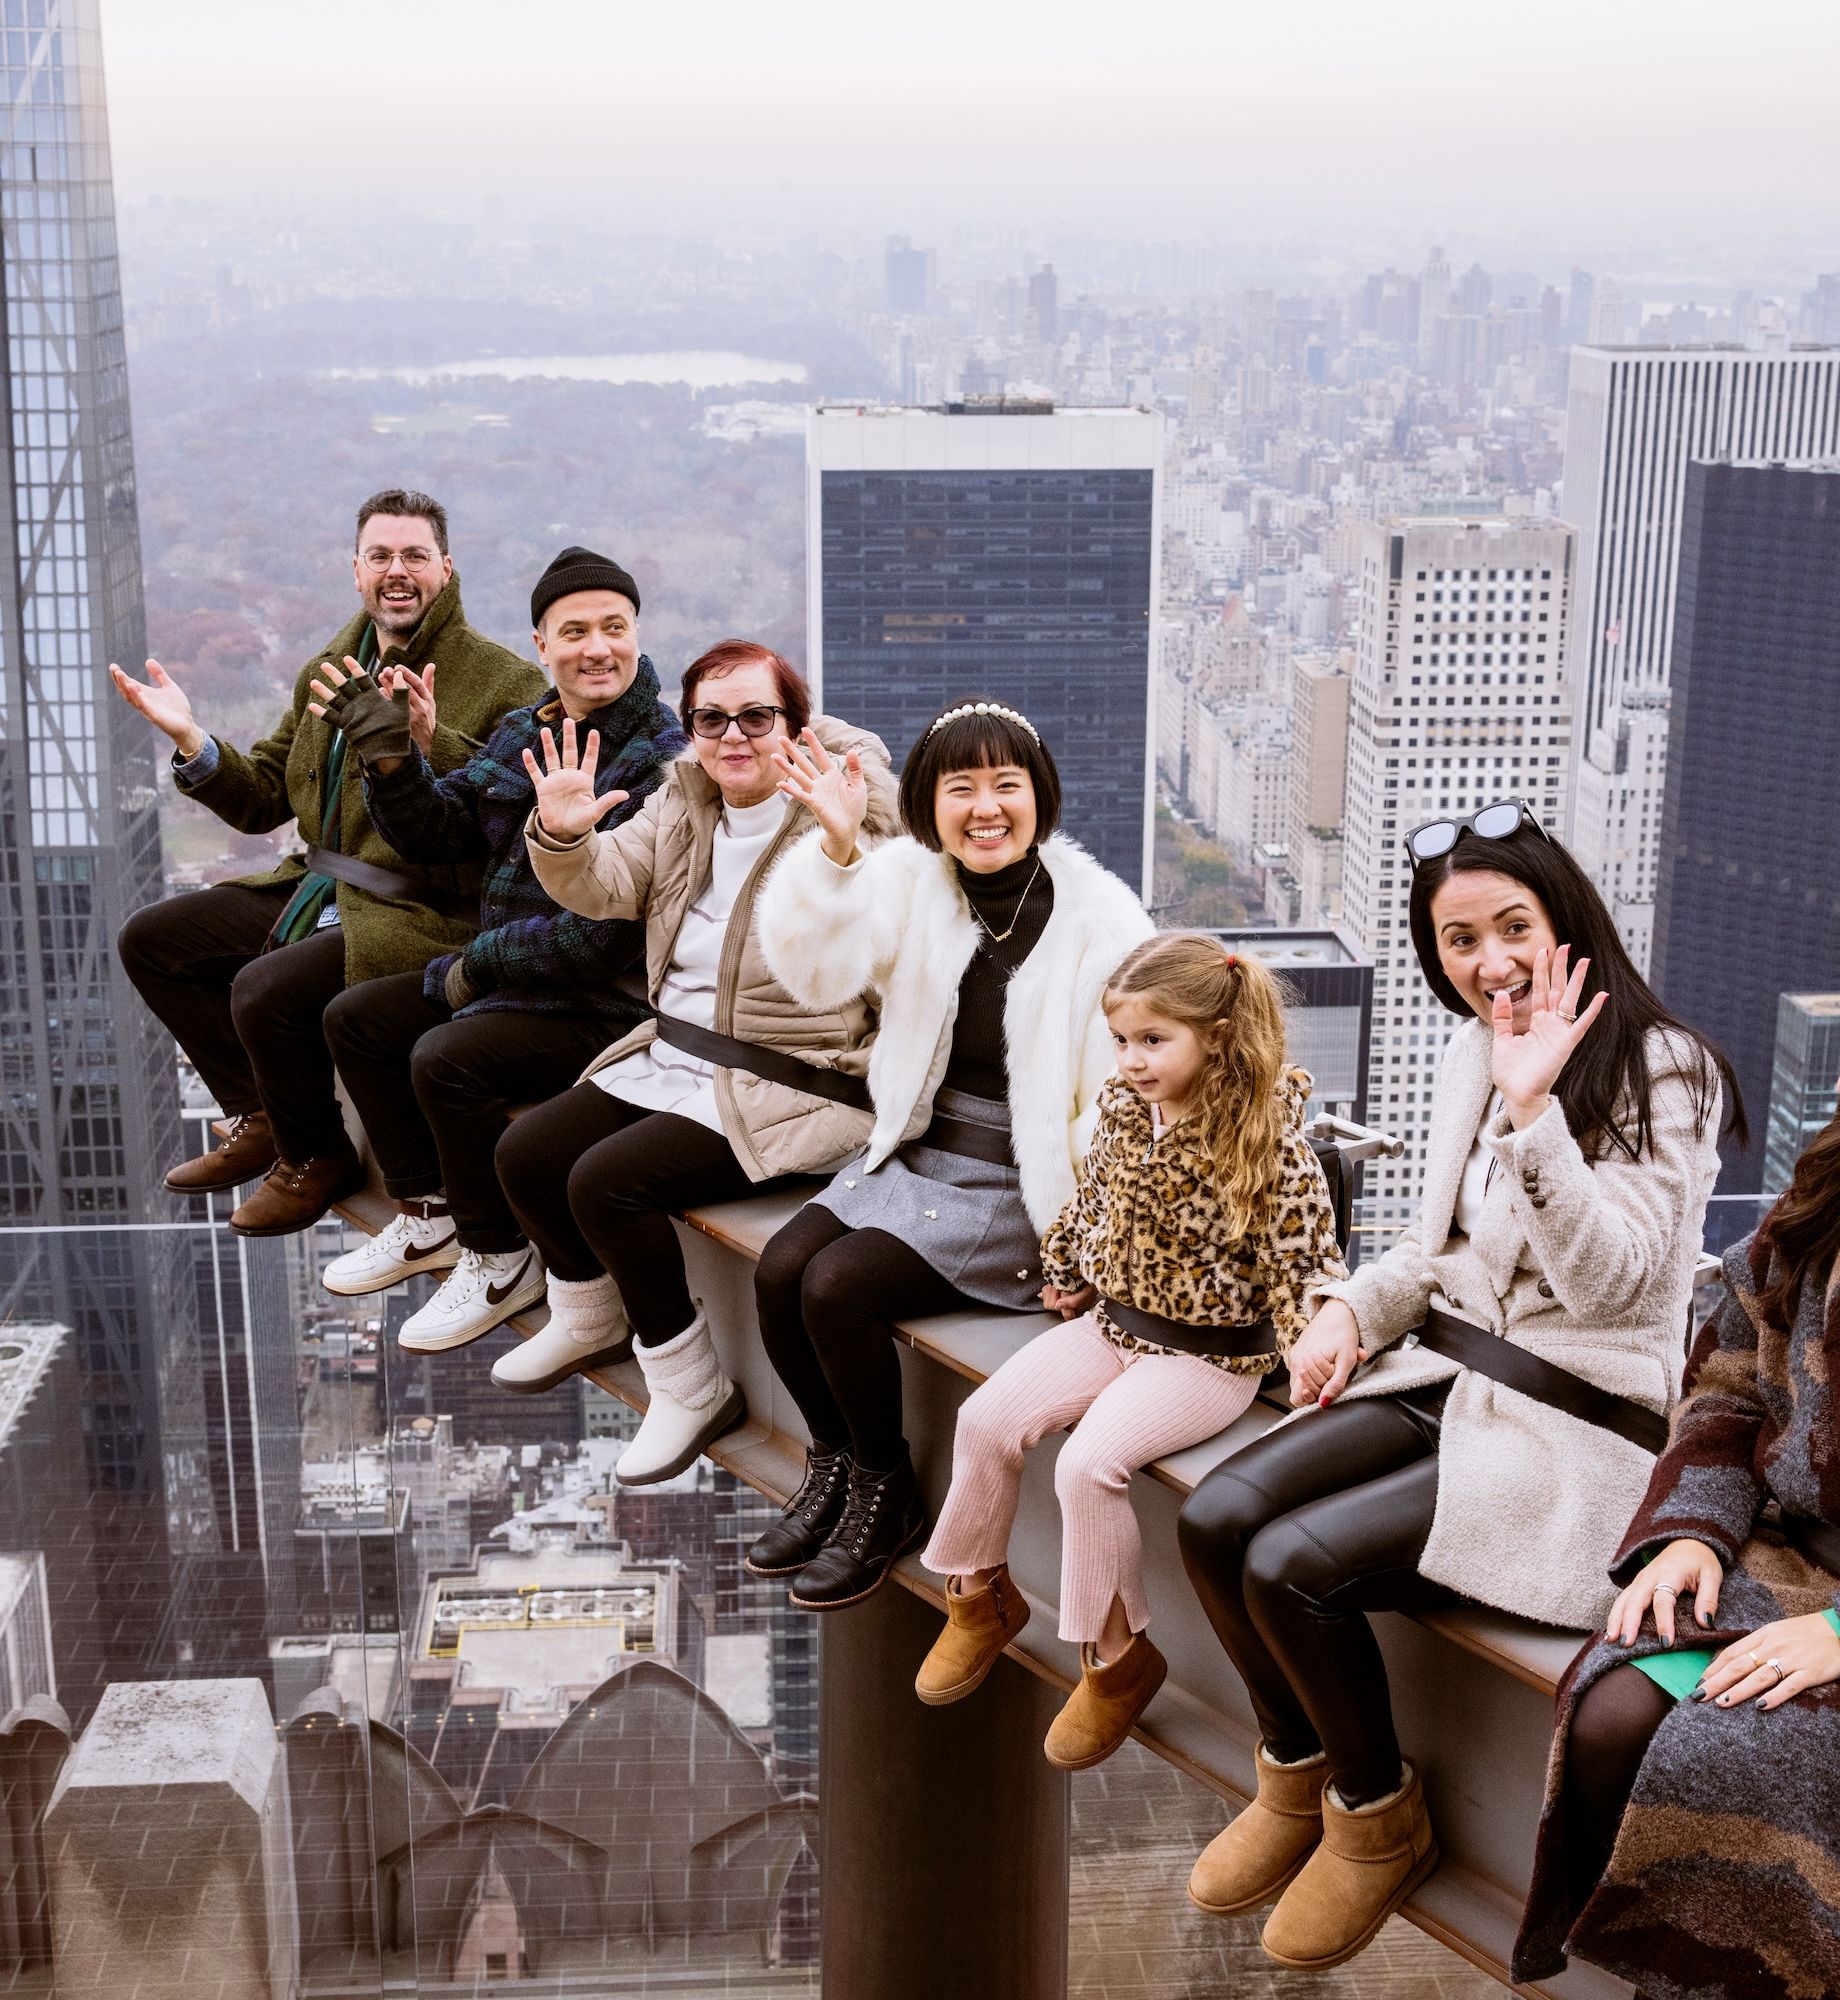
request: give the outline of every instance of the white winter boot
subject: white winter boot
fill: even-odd
[[[624,1307],[613,1277],[605,1274],[586,1281],[564,1281],[551,1273],[548,1279],[549,1321],[544,1328],[495,1361],[491,1377],[498,1386],[515,1391],[538,1394],[559,1384],[572,1374],[590,1368],[615,1366],[629,1359],[633,1345]]]
[[[659,1346],[634,1348],[651,1398],[639,1432],[614,1467],[621,1485],[646,1485],[670,1479],[690,1465],[708,1445],[744,1419],[747,1409],[743,1392],[723,1374],[705,1316],[700,1310],[687,1330]]]

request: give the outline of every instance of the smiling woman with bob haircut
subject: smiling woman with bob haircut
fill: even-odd
[[[1052,756],[1027,718],[995,701],[964,701],[937,717],[905,760],[900,795],[906,836],[860,852],[865,792],[855,758],[833,759],[809,734],[779,756],[783,790],[819,823],[777,868],[760,903],[760,940],[775,975],[804,1006],[829,1007],[864,992],[880,1012],[867,1074],[875,1121],[867,1147],[765,1247],[755,1278],[763,1342],[812,1434],[805,1480],[781,1516],[747,1553],[755,1574],[789,1577],[793,1603],[824,1611],[866,1598],[927,1525],[903,1432],[894,1320],[981,1304],[1028,1311],[1043,1303],[1042,1236],[1073,1192],[1114,1056],[1101,1000],[1120,959],[1153,928],[1135,893],[1056,829],[1061,791]]]
[[[1630,963],[1597,890],[1518,799],[1411,831],[1410,931],[1428,984],[1461,1024],[1450,1039],[1436,1084],[1419,1215],[1380,1258],[1315,1292],[1315,1316],[1288,1356],[1296,1417],[1222,1464],[1192,1494],[1180,1521],[1183,1559],[1217,1633],[1247,1685],[1260,1726],[1257,1799],[1199,1858],[1189,1890],[1201,1907],[1226,1915],[1278,1902],[1263,1932],[1267,1953],[1294,1969],[1322,1969],[1354,1956],[1437,1862],[1418,1775],[1401,1759],[1380,1652],[1365,1615],[1467,1599],[1560,1626],[1589,1629],[1611,1608],[1610,1564],[1649,1478],[1675,1391],[1706,1204],[1717,1172],[1720,1102],[1744,1130],[1727,1061],[1666,1011]]]

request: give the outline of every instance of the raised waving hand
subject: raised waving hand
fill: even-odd
[[[817,821],[823,833],[822,848],[827,857],[838,866],[847,866],[856,855],[856,843],[867,812],[867,788],[858,754],[851,750],[840,764],[833,759],[812,730],[805,729],[798,742],[775,745],[771,758],[780,775],[778,791],[806,807]]]
[[[1532,1122],[1545,1109],[1546,1101],[1568,1058],[1606,1005],[1609,994],[1601,990],[1581,1012],[1577,1007],[1591,962],[1585,958],[1567,975],[1569,943],[1549,954],[1543,947],[1536,955],[1530,979],[1529,1018],[1525,1033],[1515,1032],[1512,1003],[1506,991],[1497,991],[1493,1005],[1492,1080],[1504,1099],[1517,1130]]]
[[[630,794],[619,789],[597,796],[594,789],[600,746],[599,730],[592,730],[578,749],[576,724],[572,718],[564,718],[558,744],[552,731],[538,732],[543,755],[541,766],[530,748],[522,753],[523,763],[536,788],[537,815],[542,829],[556,839],[575,840],[587,834],[613,809],[626,801]]]

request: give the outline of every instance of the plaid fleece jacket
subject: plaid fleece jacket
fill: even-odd
[[[475,997],[460,1012],[467,1015],[498,1009],[600,1014],[615,1020],[637,1020],[645,1008],[615,983],[616,975],[641,962],[645,930],[639,921],[585,919],[557,908],[539,885],[528,859],[524,830],[535,796],[521,753],[563,720],[554,688],[537,703],[508,713],[483,748],[458,770],[439,779],[416,750],[388,777],[365,771],[365,794],[372,822],[405,861],[433,864],[475,859],[484,862],[479,934],[460,952],[433,958],[424,973],[424,993],[441,1002],[448,969],[458,956]],[[669,763],[689,746],[681,724],[660,698],[659,677],[643,655],[628,691],[578,724],[579,735],[601,732],[595,791],[625,790],[630,796],[601,824],[611,830],[633,816],[659,784]]]

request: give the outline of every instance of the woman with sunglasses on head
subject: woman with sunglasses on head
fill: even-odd
[[[1840,1763],[1840,1184],[1840,1115],[1814,1137],[1761,1227],[1723,1255],[1724,1295],[1694,1344],[1671,1437],[1612,1562],[1611,1580],[1624,1586],[1605,1625],[1574,1661],[1559,1689],[1556,1734],[1532,1886],[1512,1966],[1517,1980],[1550,1979],[1573,1955],[1657,1994],[1693,1993],[1697,2000],[1774,2000],[1840,1992],[1840,1802],[1831,1775]]]
[[[819,823],[768,884],[759,921],[769,965],[806,1006],[826,1007],[867,989],[879,1005],[879,1033],[867,1073],[876,1116],[866,1150],[765,1247],[755,1278],[763,1340],[813,1439],[803,1485],[746,1558],[755,1574],[788,1577],[795,1605],[830,1611],[868,1596],[927,1525],[904,1435],[894,1321],[973,1306],[1084,1311],[1091,1298],[1047,1286],[1041,1239],[1073,1192],[1115,1053],[1102,1003],[1109,976],[1152,925],[1135,893],[1056,829],[1061,787],[1052,756],[1027,718],[996,702],[963,702],[936,718],[905,761],[899,794],[906,836],[861,853],[865,790],[854,759],[837,760],[809,734],[779,755],[783,790]]]
[[[650,1484],[673,1476],[746,1414],[742,1395],[723,1373],[705,1316],[691,1297],[671,1213],[688,1205],[733,1199],[782,1176],[824,1171],[860,1147],[868,1128],[861,1079],[874,1017],[855,993],[819,1007],[801,1005],[768,970],[755,928],[758,891],[772,865],[813,823],[808,811],[780,796],[774,752],[801,730],[858,771],[867,839],[895,830],[894,784],[880,739],[811,713],[806,682],[768,647],[731,639],[707,651],[684,672],[680,707],[692,744],[640,812],[612,832],[594,830],[624,794],[593,792],[597,742],[578,744],[573,723],[523,758],[538,791],[526,834],[536,878],[560,905],[584,917],[645,922],[647,997],[658,1015],[611,1045],[572,1089],[514,1121],[497,1147],[497,1167],[509,1201],[549,1271],[549,1325],[493,1367],[500,1386],[537,1393],[582,1369],[638,1358],[651,1396],[643,1426],[615,1468],[623,1484]]]
[[[1594,886],[1518,800],[1414,829],[1409,923],[1422,970],[1438,1000],[1465,1020],[1449,1040],[1437,1081],[1418,1216],[1388,1251],[1348,1280],[1315,1287],[1315,1316],[1288,1356],[1294,1418],[1222,1464],[1193,1493],[1179,1521],[1183,1559],[1215,1630],[1246,1683],[1261,1731],[1257,1799],[1198,1859],[1189,1892],[1201,1907],[1226,1915],[1277,1903],[1262,1937],[1270,1956],[1298,1970],[1333,1966],[1356,1954],[1434,1865],[1437,1853],[1417,1774],[1400,1757],[1381,1655],[1365,1614],[1466,1599],[1564,1627],[1590,1628],[1610,1610],[1606,1570],[1664,1439],[1717,1149],[1721,1101],[1743,1133],[1735,1080],[1723,1055],[1670,1016],[1634,969]]]

